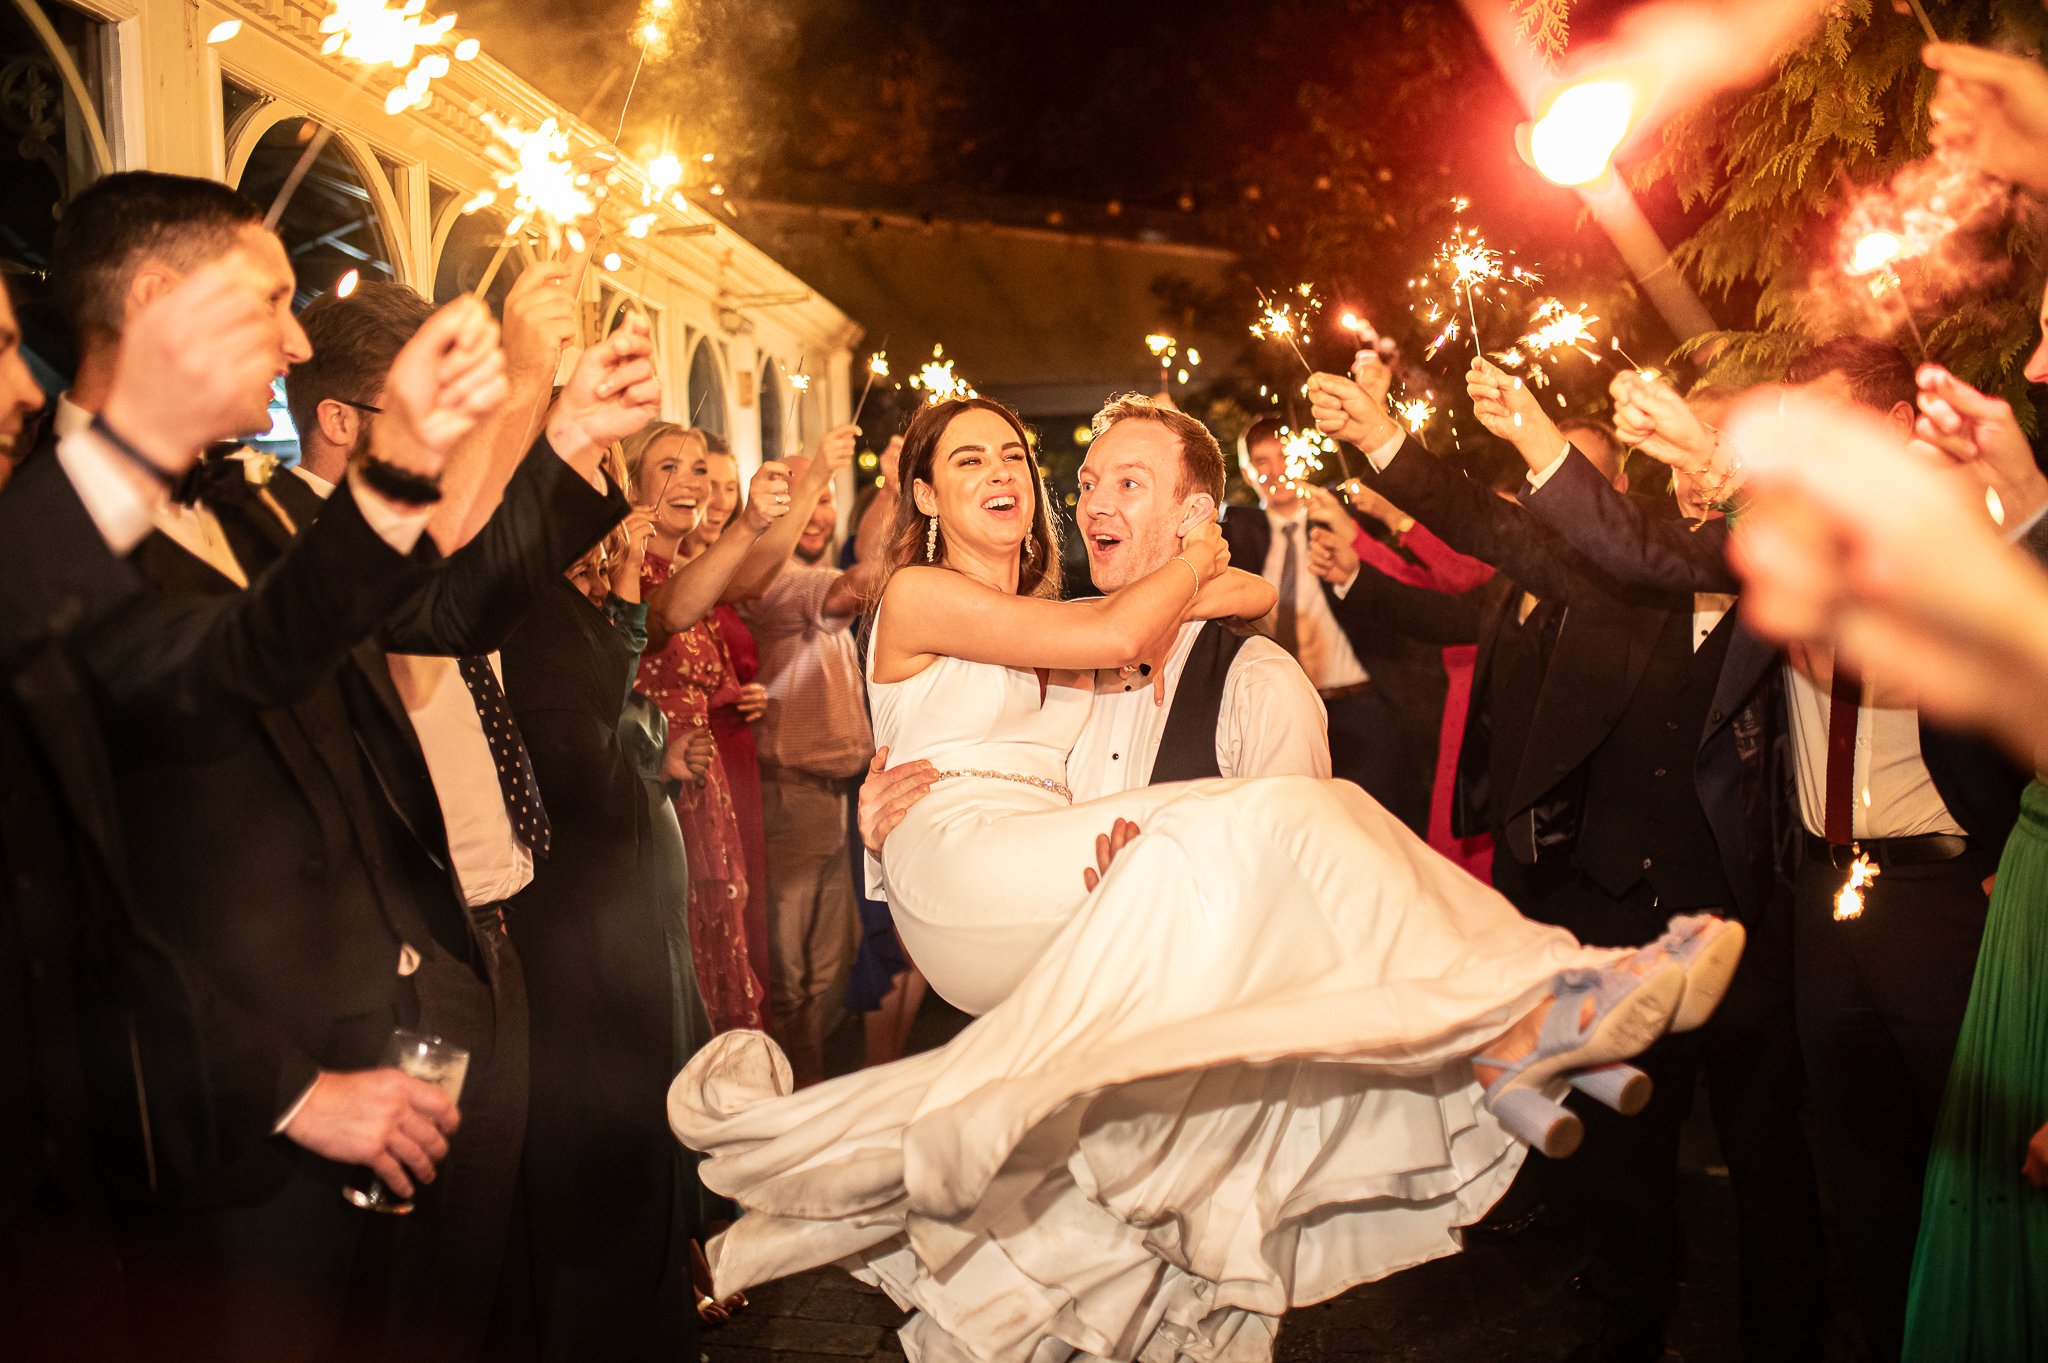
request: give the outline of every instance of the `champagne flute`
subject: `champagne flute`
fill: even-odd
[[[409,1076],[438,1086],[454,1103],[459,1101],[470,1059],[469,1052],[438,1037],[395,1028],[386,1043],[382,1066],[396,1069]],[[380,1177],[373,1174],[367,1187],[344,1185],[341,1191],[345,1199],[359,1208],[384,1214],[405,1215],[414,1211],[414,1202],[395,1193]]]

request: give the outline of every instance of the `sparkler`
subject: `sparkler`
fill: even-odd
[[[890,370],[885,349],[876,351],[870,358],[867,368],[868,372],[862,391],[851,418],[852,424],[858,425],[860,415],[876,379],[889,377]]]
[[[1910,302],[1905,295],[1898,265],[1908,249],[1899,236],[1887,230],[1878,229],[1867,232],[1858,238],[1851,249],[1847,273],[1855,277],[1868,277],[1872,299],[1881,299],[1888,291],[1896,295],[1923,362],[1928,359],[1928,352]]]
[[[1426,290],[1437,284],[1449,289],[1453,302],[1448,307],[1443,300],[1426,296],[1427,308],[1420,314],[1426,323],[1446,322],[1424,354],[1429,359],[1459,334],[1454,302],[1461,294],[1466,304],[1475,356],[1483,353],[1476,310],[1477,298],[1485,295],[1489,286],[1509,284],[1534,285],[1542,276],[1519,265],[1509,265],[1501,252],[1491,247],[1476,229],[1459,224],[1437,249],[1423,276],[1411,281],[1411,288]]]
[[[924,364],[918,373],[908,379],[909,387],[925,392],[927,405],[936,405],[945,401],[975,397],[979,394],[965,378],[955,373],[954,361],[943,358],[943,346],[935,344],[932,359]]]
[[[471,61],[481,49],[476,38],[460,40],[451,52],[431,51],[448,43],[456,17],[434,17],[425,13],[424,0],[408,0],[397,6],[386,0],[329,0],[332,7],[318,27],[326,36],[321,53],[355,62],[361,66],[353,84],[361,88],[376,71],[387,68],[405,73],[403,81],[388,92],[383,106],[389,116],[430,102],[432,82],[448,74],[454,61]],[[314,133],[265,215],[264,228],[273,230],[294,193],[332,137],[333,127],[323,125]],[[234,36],[223,23],[209,33],[209,42],[223,42]]]
[[[1306,481],[1310,474],[1323,471],[1324,466],[1322,455],[1338,450],[1336,442],[1318,432],[1311,430],[1294,430],[1283,427],[1280,433],[1285,464],[1285,478],[1290,482],[1298,483]]]
[[[785,433],[795,433],[797,419],[802,402],[810,387],[811,378],[803,371],[808,359],[801,356],[796,372],[789,376],[789,381],[792,392],[789,411],[784,427]]]
[[[506,167],[497,178],[497,189],[476,195],[462,209],[471,214],[497,201],[499,192],[510,194],[512,216],[503,241],[473,293],[482,298],[519,234],[530,222],[539,222],[548,232],[551,252],[564,238],[575,252],[583,250],[586,244],[576,223],[596,213],[598,203],[590,190],[591,176],[568,158],[568,135],[551,117],[529,133],[486,112],[482,119],[503,145],[492,152]]]
[[[1437,414],[1437,408],[1425,397],[1396,401],[1393,406],[1394,413],[1409,429],[1411,433],[1419,437]]]
[[[1859,852],[1849,869],[1848,880],[1836,896],[1833,917],[1836,922],[1851,921],[1861,916],[1865,907],[1864,890],[1877,878],[1880,868],[1865,854]]]
[[[1309,374],[1313,375],[1314,369],[1301,350],[1295,338],[1297,334],[1322,305],[1311,284],[1303,283],[1296,286],[1295,294],[1299,302],[1270,299],[1262,289],[1259,293],[1261,308],[1258,318],[1250,327],[1250,334],[1256,339],[1285,341]]]

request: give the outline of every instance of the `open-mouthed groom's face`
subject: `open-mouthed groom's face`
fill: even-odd
[[[1204,494],[1176,495],[1183,473],[1183,456],[1179,438],[1162,423],[1140,419],[1119,420],[1092,442],[1079,472],[1076,516],[1089,558],[1091,579],[1098,590],[1111,593],[1163,567],[1178,551],[1183,526],[1197,512],[1194,503],[1210,500]]]

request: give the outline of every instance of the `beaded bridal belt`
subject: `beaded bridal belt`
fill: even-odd
[[[937,780],[966,777],[1003,780],[1033,786],[1050,792],[1059,796],[1070,804],[1074,801],[1068,785],[1053,780],[1014,773],[981,769],[955,769],[938,771]]]

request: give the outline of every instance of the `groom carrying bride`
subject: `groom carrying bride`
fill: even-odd
[[[1183,622],[1166,665],[1163,702],[1137,668],[1105,669],[1097,674],[1095,704],[1068,761],[1067,780],[1077,803],[1154,784],[1203,778],[1296,775],[1329,778],[1332,770],[1323,704],[1298,663],[1270,639],[1234,629],[1223,621]],[[1096,588],[1110,594],[1166,566],[1177,553],[1182,526],[1217,520],[1225,487],[1225,457],[1214,435],[1197,419],[1139,394],[1113,397],[1090,421],[1094,437],[1080,471],[1076,514]],[[883,841],[930,787],[936,773],[930,762],[908,762],[887,769],[888,749],[878,751],[860,795],[860,830],[870,853],[878,859]],[[1097,842],[1100,869],[1138,830],[1120,819]],[[1084,872],[1092,889],[1097,870]]]

